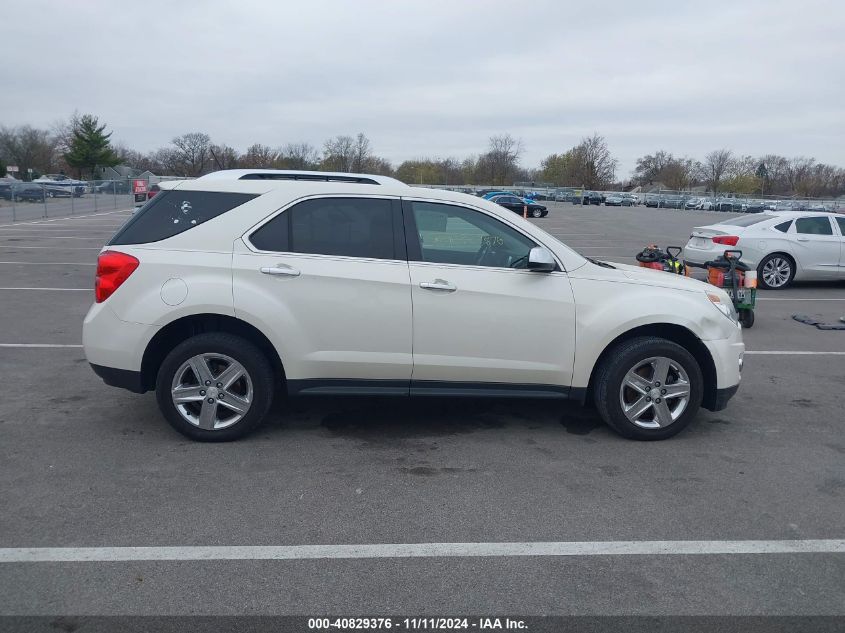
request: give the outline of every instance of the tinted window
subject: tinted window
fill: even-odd
[[[781,232],[786,233],[787,233],[792,223],[792,220],[788,220],[790,221],[783,222],[776,225],[773,228]]]
[[[744,227],[750,226],[767,220],[771,220],[777,217],[772,215],[759,214],[757,215],[735,218],[721,222],[721,224]]]
[[[829,219],[826,217],[810,217],[806,218],[800,218],[796,220],[796,232],[803,234],[826,235],[832,235],[833,233]]]
[[[845,235],[845,218],[841,217],[836,217],[835,219],[839,226],[840,231],[844,237]]]
[[[285,211],[272,219],[250,235],[250,240],[253,245],[260,250],[278,252],[289,252],[290,248],[289,243],[289,234],[290,214]]]
[[[481,212],[445,204],[413,202],[412,207],[418,235],[421,255],[418,259],[425,262],[457,264],[505,268],[526,268],[528,253],[536,244],[522,234],[503,223]]]
[[[304,201],[287,210],[253,233],[249,240],[258,248],[263,250],[384,259],[395,259],[393,214],[391,201],[383,199],[351,198],[324,198]]]
[[[233,209],[256,197],[256,194],[169,190],[159,192],[143,206],[111,240],[110,245],[153,243],[168,238],[188,230]]]

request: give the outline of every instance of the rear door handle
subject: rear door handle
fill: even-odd
[[[419,284],[421,288],[431,290],[435,290],[447,292],[453,292],[457,290],[457,286],[452,284],[447,281],[440,279],[436,279],[432,282],[422,282]]]
[[[798,236],[797,241],[804,242],[810,241],[809,238],[803,237],[799,237]]]
[[[301,273],[299,270],[285,265],[278,265],[280,266],[264,267],[260,267],[260,272],[266,274],[276,276],[281,276],[298,277]]]

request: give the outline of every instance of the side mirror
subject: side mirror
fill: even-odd
[[[553,272],[557,267],[556,262],[551,252],[544,247],[537,247],[531,249],[528,257],[527,268],[532,271],[539,272]]]

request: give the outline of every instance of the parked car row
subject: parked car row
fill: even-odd
[[[86,194],[126,195],[131,193],[131,185],[127,180],[83,182],[69,179],[61,180],[56,177],[43,177],[29,182],[8,178],[0,178],[0,198],[11,201],[14,197],[14,201],[39,201],[52,198],[67,198],[74,197],[78,198]],[[148,187],[147,199],[152,198],[159,190],[159,185],[153,184]]]
[[[646,194],[645,206],[655,208],[668,208],[694,210],[711,210],[723,212],[744,213],[760,213],[768,211],[783,211],[840,212],[841,207],[845,206],[832,201],[827,203],[802,200],[784,200],[780,201],[744,198],[739,198],[732,196],[692,196],[666,193],[668,194]]]

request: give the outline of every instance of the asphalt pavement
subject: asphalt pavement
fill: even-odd
[[[199,445],[177,434],[160,418],[153,394],[137,395],[107,387],[88,368],[81,349],[81,321],[91,301],[96,252],[129,215],[115,210],[0,225],[0,584],[0,615],[447,614],[580,615],[845,615],[845,446],[842,409],[845,380],[845,331],[823,332],[790,319],[796,311],[834,322],[845,313],[845,281],[796,285],[782,292],[760,292],[756,324],[744,334],[748,350],[741,389],[724,412],[703,412],[687,430],[667,442],[641,443],[624,440],[607,429],[593,409],[551,402],[482,400],[288,399],[276,403],[269,424],[241,442]],[[585,255],[628,264],[645,244],[684,245],[692,227],[725,218],[723,213],[658,209],[587,207],[550,203],[550,216],[534,222]],[[84,558],[88,548],[141,548],[139,560],[60,561],[62,551]],[[460,555],[391,556],[390,544],[463,544]],[[270,547],[331,545],[303,559],[266,559]],[[166,559],[162,548],[185,548],[212,547],[206,558]],[[21,548],[52,548],[47,561],[18,560]],[[491,544],[526,543],[525,554],[493,555]],[[340,546],[374,544],[378,554],[349,558]],[[631,554],[631,544],[667,542],[658,553]],[[581,544],[577,554],[548,554],[549,544]],[[754,541],[753,553],[731,553],[732,543]],[[792,544],[785,553],[768,551],[775,542]],[[230,553],[242,546],[255,546],[251,556]],[[702,543],[693,554],[682,542]],[[822,551],[802,551],[823,540]]]

